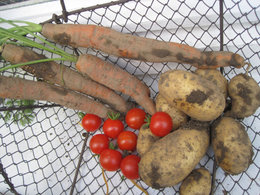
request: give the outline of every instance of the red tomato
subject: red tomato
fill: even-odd
[[[137,143],[137,136],[134,132],[130,131],[125,131],[121,132],[118,136],[117,141],[118,146],[121,150],[125,150],[134,151],[136,147]]]
[[[124,158],[123,159],[121,163],[120,168],[124,176],[129,179],[137,179],[139,178],[138,165],[139,161],[140,163],[140,157],[136,155],[129,155]]]
[[[103,127],[104,135],[105,133],[108,137],[113,138],[117,138],[117,137],[124,129],[124,127],[123,122],[118,119],[113,119],[115,120],[108,118],[110,119],[108,119],[104,122]]]
[[[93,136],[90,141],[89,145],[92,152],[96,154],[99,154],[104,150],[109,148],[109,139],[106,135],[102,134],[97,134]]]
[[[100,126],[102,122],[101,118],[98,116],[94,114],[86,114],[82,119],[82,125],[85,130],[89,132],[91,132],[97,130]]]
[[[146,114],[145,111],[139,108],[133,108],[128,111],[126,115],[125,120],[128,126],[134,129],[140,129],[141,127],[145,122],[145,118]]]
[[[111,149],[105,149],[105,150],[101,152],[100,157],[100,164],[103,168],[104,169],[108,171],[114,171],[119,170],[122,159],[122,155],[119,151]]]
[[[173,123],[172,125],[172,120],[169,114],[165,112],[157,112],[153,115],[152,115],[150,123],[150,126],[149,126],[152,133],[157,136],[162,137],[168,134],[172,129]]]

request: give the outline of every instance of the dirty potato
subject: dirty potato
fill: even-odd
[[[168,103],[166,99],[159,93],[157,96],[156,101],[156,111],[162,111],[168,113],[172,119],[173,127],[172,129],[174,130],[178,129],[181,125],[187,122],[187,120],[188,116],[183,112],[181,111],[173,105]]]
[[[214,122],[212,126],[211,133],[212,144],[217,164],[227,173],[236,175],[241,173],[248,168],[252,161],[253,151],[251,142],[247,133],[243,125],[238,121],[233,118],[229,117],[223,117]]]
[[[188,176],[198,163],[205,154],[209,145],[209,139],[208,124],[199,122],[190,121],[184,125],[184,126],[160,139],[154,143],[151,147],[141,158],[139,165],[139,170],[140,178],[149,186],[156,189],[173,186],[181,182],[184,178]]]
[[[209,121],[213,120],[217,118],[221,115],[224,110],[225,106],[225,98],[223,94],[217,86],[213,82],[206,79],[194,73],[189,72],[182,70],[170,70],[160,75],[159,84],[158,82],[159,93],[170,103],[176,106],[180,110],[192,118],[196,120],[203,121]]]
[[[211,175],[209,171],[205,168],[201,167],[202,168],[195,169],[185,178],[180,187],[180,195],[193,195],[197,194],[202,195],[209,195],[211,191]]]
[[[228,90],[231,101],[232,107],[231,105],[231,110],[227,115],[227,116],[231,116],[235,118],[242,118],[250,116],[255,113],[255,112],[258,108],[260,105],[260,88],[257,82],[251,77],[245,74],[240,74],[238,75],[237,75],[231,79],[228,85]]]
[[[142,156],[150,149],[154,142],[158,140],[160,138],[156,136],[151,132],[151,131],[149,127],[145,124],[140,128],[137,140],[137,145],[136,149],[138,154],[141,156]]]
[[[225,98],[227,98],[228,94],[228,80],[223,76],[219,70],[215,69],[197,69],[196,68],[195,73],[211,81],[218,86],[218,87],[224,95]]]

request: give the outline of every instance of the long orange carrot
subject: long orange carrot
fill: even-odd
[[[95,97],[112,106],[116,110],[125,113],[130,109],[130,105],[119,95],[112,90],[102,85],[83,75],[78,72],[71,69],[63,65],[61,65],[53,61],[47,62],[30,65],[22,66],[21,68],[37,77],[49,82],[54,83],[72,90],[76,91]],[[22,63],[47,58],[43,55],[41,55],[27,48],[18,46],[11,44],[7,44],[3,47],[2,56],[5,60],[10,62],[14,64]]]
[[[108,62],[102,60],[94,55],[82,54],[78,59],[76,66],[77,69],[84,74],[86,74],[92,79],[114,90],[121,92],[130,96],[151,115],[155,113],[156,109],[153,101],[150,97],[150,92],[148,87],[137,78],[133,75],[130,74],[119,67],[112,64]]]
[[[20,78],[12,77],[0,76],[0,98],[22,99],[26,99],[41,100],[53,102],[69,108],[82,111],[88,113],[96,114],[102,118],[107,118],[108,114],[111,110],[102,104],[89,98],[86,96],[72,91],[61,87],[49,84],[42,82],[33,81]]]
[[[122,33],[105,27],[94,25],[72,24],[51,24],[47,23],[42,26],[42,33],[45,37],[62,45],[69,45],[75,47],[80,47],[93,48],[115,56],[145,61],[156,62],[171,62],[186,63],[194,66],[198,68],[214,68],[230,66],[240,68],[246,64],[243,57],[232,52],[223,51],[203,52],[193,47],[186,45],[173,42],[166,42],[148,38],[140,37]]]

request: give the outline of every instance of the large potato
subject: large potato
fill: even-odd
[[[218,86],[218,87],[224,95],[225,98],[227,98],[228,94],[228,80],[223,76],[219,70],[215,69],[197,69],[196,68],[195,73],[211,81]]]
[[[211,177],[210,172],[206,169],[202,167],[201,168],[195,169],[185,178],[180,187],[180,195],[209,195],[211,191]]]
[[[180,110],[182,111],[192,118],[201,121],[209,121],[213,120],[217,118],[221,115],[224,110],[225,106],[225,98],[223,94],[217,86],[213,82],[206,79],[194,73],[189,72],[181,70],[171,70],[166,72],[161,75],[158,83],[159,91],[164,98],[170,103],[176,106]]]
[[[174,130],[178,129],[181,125],[187,122],[188,118],[188,117],[185,113],[181,111],[173,105],[168,103],[166,99],[159,93],[157,96],[156,101],[156,111],[162,111],[168,113],[172,119],[173,127],[172,129]]]
[[[255,112],[258,108],[260,105],[260,88],[257,82],[251,77],[245,74],[241,74],[237,75],[231,79],[228,85],[228,89],[229,95],[232,101],[231,111],[229,112],[229,116],[231,116],[235,118],[242,118],[250,116],[255,113]]]
[[[184,126],[160,139],[154,143],[150,149],[142,156],[139,165],[139,170],[140,178],[148,185],[156,189],[160,188],[173,186],[181,182],[184,178],[188,176],[198,163],[205,154],[209,145],[209,139],[208,124],[191,121]]]
[[[216,161],[221,168],[227,173],[232,174],[239,174],[247,169],[251,163],[253,154],[252,145],[248,135],[244,127],[241,123],[230,117],[223,117],[215,122],[212,127],[212,131],[211,136],[213,149],[215,154]]]
[[[137,145],[136,149],[138,154],[141,156],[143,156],[151,147],[154,143],[156,141],[160,138],[156,136],[151,132],[151,131],[149,127],[145,124],[140,128],[137,140]]]

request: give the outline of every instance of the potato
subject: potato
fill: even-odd
[[[202,167],[201,168],[195,169],[185,178],[180,187],[180,195],[192,195],[196,194],[203,195],[209,195],[211,191],[211,176],[210,172],[206,169]]]
[[[205,154],[209,145],[209,139],[208,124],[196,121],[190,121],[184,125],[186,126],[181,127],[177,130],[172,132],[156,141],[151,147],[141,158],[139,165],[139,174],[141,179],[149,186],[156,189],[161,188],[173,186],[181,182],[184,178],[188,176],[198,163]]]
[[[159,137],[155,136],[151,131],[149,127],[146,126],[148,125],[142,125],[142,127],[140,128],[137,140],[137,145],[136,149],[138,154],[141,156],[142,156],[151,148],[152,144],[159,139]]]
[[[217,86],[213,82],[206,79],[194,73],[189,72],[181,70],[170,70],[160,75],[159,84],[158,82],[159,93],[170,103],[176,106],[180,110],[192,118],[196,120],[203,121],[209,121],[213,120],[217,118],[221,115],[224,110],[225,106],[225,98],[223,94]]]
[[[228,89],[229,95],[231,99],[231,110],[227,115],[227,116],[231,116],[235,118],[242,118],[250,116],[255,113],[255,112],[258,108],[260,105],[260,88],[256,81],[251,77],[245,74],[241,74],[237,75],[231,79],[228,85]]]
[[[247,133],[243,125],[238,121],[231,117],[222,117],[214,122],[212,126],[211,133],[212,144],[217,164],[227,173],[236,175],[241,173],[248,168],[252,161],[253,151],[251,142]]]
[[[172,129],[174,130],[178,129],[181,125],[187,122],[188,118],[188,116],[184,113],[174,106],[168,103],[166,99],[159,93],[157,96],[156,101],[156,111],[162,111],[168,113],[172,119],[173,127]]]
[[[219,70],[215,69],[199,69],[195,70],[195,73],[211,81],[218,86],[221,91],[224,95],[225,98],[229,97],[228,96],[228,80],[223,76]]]

